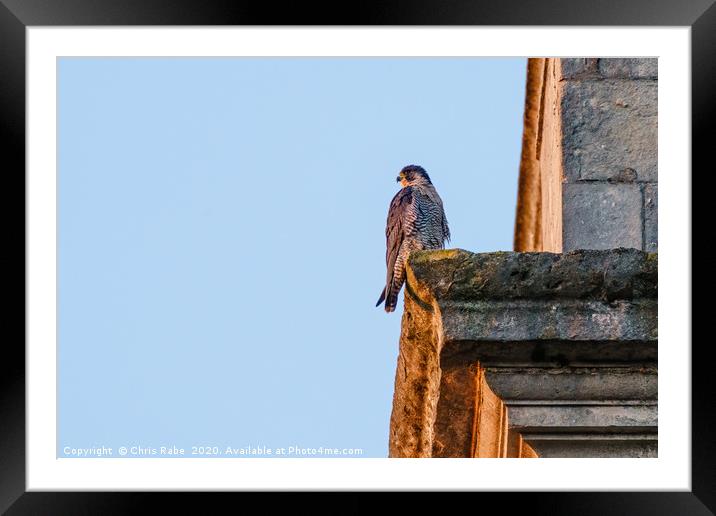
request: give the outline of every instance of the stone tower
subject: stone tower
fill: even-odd
[[[514,247],[514,251],[540,251],[561,252],[576,249],[606,249],[624,247],[656,252],[658,247],[657,222],[657,59],[529,59]]]
[[[390,457],[652,457],[657,455],[657,59],[544,59],[529,59],[515,234],[515,251],[477,254],[459,250],[413,252],[409,260],[389,443]]]

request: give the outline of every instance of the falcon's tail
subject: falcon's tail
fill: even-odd
[[[396,308],[399,290],[392,289],[388,291],[387,285],[383,290],[377,303],[376,302],[376,307],[380,306],[385,300],[385,312],[393,312]],[[388,292],[386,297],[386,291]]]
[[[397,305],[398,300],[398,296],[402,286],[402,282],[399,284],[393,282],[389,289],[388,285],[384,288],[377,303],[376,302],[376,307],[380,305],[385,300],[385,312],[394,312]]]
[[[399,286],[397,289],[393,288],[389,291],[386,297],[385,304],[385,312],[391,312],[395,311],[396,305],[397,307],[398,295],[400,290]]]
[[[383,301],[385,300],[386,294],[386,288],[385,286],[376,304],[376,307],[380,306]]]

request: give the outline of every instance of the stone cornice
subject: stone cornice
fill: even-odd
[[[436,251],[419,251],[411,254],[409,261],[410,272],[409,279],[415,291],[427,290],[430,296],[438,303],[487,300],[491,301],[527,299],[531,300],[560,299],[572,299],[605,301],[647,299],[657,300],[657,287],[658,255],[634,249],[620,248],[607,250],[577,250],[565,253],[515,252],[474,253],[459,249]]]

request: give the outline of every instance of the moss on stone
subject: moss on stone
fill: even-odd
[[[413,252],[410,256],[410,262],[416,265],[435,261],[455,258],[468,252],[461,249],[444,249],[442,250],[426,250]]]

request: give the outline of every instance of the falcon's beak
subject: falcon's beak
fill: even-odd
[[[399,176],[396,178],[396,182],[401,182],[402,180],[401,176]]]

